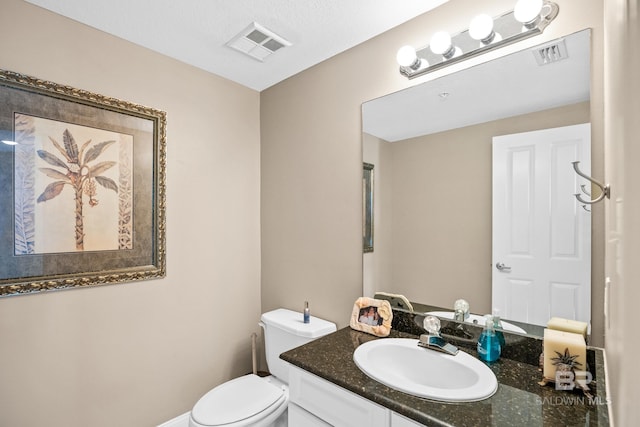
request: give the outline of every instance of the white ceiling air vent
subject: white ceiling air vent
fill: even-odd
[[[226,45],[250,56],[251,57],[260,61],[264,61],[267,57],[284,47],[291,46],[290,42],[268,30],[257,23],[253,22],[241,32],[229,41]]]
[[[568,56],[566,46],[564,39],[541,47],[533,48],[532,51],[538,65],[544,65],[557,62],[567,58]]]

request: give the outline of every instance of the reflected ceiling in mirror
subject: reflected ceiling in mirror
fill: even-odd
[[[410,138],[562,106],[590,100],[590,74],[584,72],[590,68],[589,31],[583,31],[530,49],[525,50],[370,101],[363,104],[363,131],[389,142],[394,142]],[[550,49],[560,51],[560,59],[545,62],[540,61],[540,57],[553,57],[544,52]]]

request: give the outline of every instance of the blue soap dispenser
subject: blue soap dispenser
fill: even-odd
[[[490,363],[497,361],[499,359],[501,351],[501,347],[499,339],[496,335],[494,328],[494,323],[493,316],[489,315],[485,315],[485,326],[478,340],[477,348],[478,356],[482,361]]]
[[[500,310],[496,308],[493,311],[493,324],[495,333],[498,338],[502,350],[504,349],[506,344],[504,335],[503,331],[503,327],[500,316]]]

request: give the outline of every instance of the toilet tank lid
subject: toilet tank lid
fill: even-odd
[[[261,321],[268,326],[276,327],[301,337],[310,338],[317,338],[336,331],[336,325],[326,320],[311,316],[309,323],[303,323],[303,313],[281,308],[262,314]]]

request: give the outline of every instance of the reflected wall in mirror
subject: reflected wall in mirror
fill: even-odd
[[[492,141],[493,137],[590,123],[590,29],[433,80],[363,104],[363,161],[376,165],[375,209],[376,252],[363,255],[363,295],[372,296],[377,290],[407,295],[409,300],[442,307],[451,307],[456,299],[463,298],[471,302],[471,312],[483,314],[492,312],[492,282],[496,261],[492,259]],[[588,214],[576,201],[573,195],[584,181],[572,175],[571,198],[576,215],[590,215],[592,220],[603,212],[595,208]],[[592,327],[602,328],[603,314],[591,312]],[[604,245],[603,235],[599,233],[591,238],[591,248]],[[591,292],[601,292],[602,285],[594,281]],[[558,311],[564,317],[572,317],[569,310]],[[552,306],[561,308],[561,301],[554,300]],[[591,162],[604,162],[601,158],[592,157]],[[600,147],[594,148],[592,141],[591,152],[600,152]],[[550,307],[547,319],[555,315]],[[531,322],[543,325],[547,321]]]

